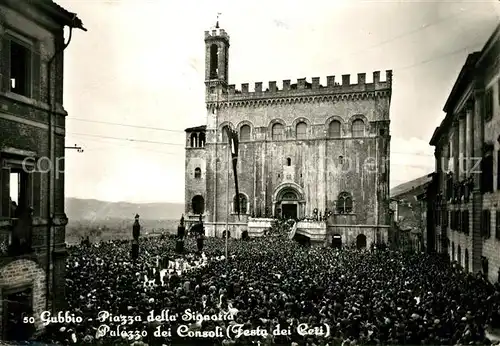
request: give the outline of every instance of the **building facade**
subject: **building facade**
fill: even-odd
[[[394,220],[393,234],[394,248],[406,249],[410,249],[414,251],[423,251],[427,236],[426,231],[426,203],[422,198],[431,182],[431,175],[426,175],[397,186],[391,190],[391,209]]]
[[[427,192],[428,205],[428,224],[435,240],[434,244],[429,244],[434,250],[448,255],[452,261],[457,261],[466,271],[483,272],[493,283],[498,279],[500,271],[500,162],[500,24],[495,30],[481,51],[469,55],[448,98],[444,108],[446,115],[440,126],[436,129],[430,142],[435,148],[436,167],[432,183]]]
[[[29,333],[43,330],[40,318],[41,311],[63,311],[65,302],[65,261],[66,257],[65,228],[67,221],[64,209],[64,178],[65,118],[67,114],[63,107],[63,51],[69,42],[65,42],[64,26],[83,29],[82,23],[76,16],[51,1],[43,0],[4,0],[0,5],[1,66],[0,105],[0,159],[1,163],[0,186],[0,300],[0,326],[3,340],[19,339],[19,326],[12,328],[13,323],[21,321],[23,316],[34,316],[34,324],[24,324],[21,339],[26,341]],[[56,162],[60,163],[58,169],[54,167]]]
[[[305,77],[294,83],[285,79],[281,89],[273,80],[266,86],[256,81],[254,90],[250,90],[248,82],[243,84],[239,90],[233,85],[228,84],[229,35],[217,26],[213,30],[205,32],[206,65],[205,72],[207,121],[205,125],[186,129],[186,176],[185,203],[188,222],[203,217],[209,235],[220,236],[228,223],[231,236],[238,237],[257,219],[285,217],[301,220],[319,214],[325,219],[319,235],[300,227],[297,232],[327,243],[336,234],[341,236],[345,245],[360,239],[368,244],[386,239],[389,217],[389,152],[390,148],[389,113],[392,88],[392,71],[386,71],[385,81],[380,80],[380,72],[373,72],[373,82],[367,83],[365,73],[359,73],[356,84],[350,82],[350,75],[342,75],[341,84],[336,82],[334,76],[327,76],[325,86],[321,85],[319,76],[308,82]],[[227,126],[237,131],[240,140],[238,166],[239,196],[235,196],[226,131]],[[235,198],[240,200],[242,214],[240,220],[234,212]]]

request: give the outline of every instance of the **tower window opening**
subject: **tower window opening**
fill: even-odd
[[[210,48],[210,79],[216,79],[218,76],[218,47],[216,44],[212,44]]]
[[[17,94],[30,97],[31,84],[30,72],[31,74],[31,51],[27,47],[12,40],[10,42],[10,47],[5,47],[10,49],[10,91]]]
[[[291,158],[287,158],[287,166],[291,166]]]

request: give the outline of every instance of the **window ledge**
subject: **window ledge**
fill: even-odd
[[[241,213],[238,215],[243,216],[248,216],[251,214],[247,213]],[[230,215],[237,215],[239,214],[235,212],[231,212]]]
[[[4,93],[1,91],[0,95],[20,103],[40,109],[45,111],[49,111],[50,109],[49,105],[45,102],[39,101],[32,98],[8,91]],[[62,115],[67,116],[68,114],[61,104],[56,103],[55,108],[56,113]]]

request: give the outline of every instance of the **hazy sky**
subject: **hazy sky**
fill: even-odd
[[[229,75],[231,84],[277,81],[280,87],[283,79],[320,77],[325,86],[327,75],[352,74],[351,83],[357,82],[356,73],[366,72],[368,83],[372,80],[372,71],[392,69],[394,74],[391,113],[391,187],[433,171],[433,148],[428,145],[431,135],[444,116],[442,109],[468,53],[480,50],[500,19],[500,3],[496,1],[411,1],[300,1],[256,0],[252,1],[90,0],[57,0],[58,4],[79,15],[89,32],[75,31],[65,56],[65,107],[69,114],[67,121],[67,146],[78,144],[84,148],[84,153],[68,150],[66,154],[66,195],[72,197],[92,198],[111,201],[152,202],[184,202],[184,128],[205,124],[204,87],[204,31],[214,25],[217,12],[221,12],[220,24],[231,36]],[[120,126],[100,122],[130,125]]]

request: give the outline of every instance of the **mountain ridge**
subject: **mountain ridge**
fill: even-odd
[[[178,220],[184,212],[184,204],[180,203],[163,202],[143,203],[121,202],[111,202],[94,199],[87,199],[71,197],[65,198],[65,212],[70,221],[94,221],[115,219],[128,220],[133,220],[136,214],[139,214],[141,219],[148,220]]]

